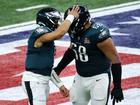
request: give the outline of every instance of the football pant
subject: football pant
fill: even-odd
[[[28,97],[28,105],[46,105],[46,102],[49,94],[50,86],[49,88],[49,83],[42,83],[35,81],[22,81],[22,86],[24,90]]]
[[[74,105],[88,105],[90,99],[91,101],[91,105],[106,105],[108,100],[109,88],[110,81],[109,77],[107,73],[104,73],[102,74],[90,77],[82,77],[77,74],[76,75],[72,86],[70,90],[70,99],[73,104]]]

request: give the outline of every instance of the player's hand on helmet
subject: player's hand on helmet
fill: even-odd
[[[79,7],[80,6],[77,5],[73,6],[72,10],[69,10],[68,13],[69,14],[73,15],[76,19],[77,18],[79,17],[80,10],[79,12]]]
[[[40,48],[43,44],[39,39],[37,39],[34,44],[35,49],[36,48]]]
[[[68,97],[69,95],[69,91],[63,84],[59,89],[61,94],[65,97]]]
[[[115,104],[116,101],[117,103],[122,101],[124,99],[123,92],[121,87],[114,87],[111,92],[111,99],[113,99],[112,105],[116,105]]]

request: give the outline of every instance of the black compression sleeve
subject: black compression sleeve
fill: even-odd
[[[117,64],[112,64],[111,70],[112,70],[113,79],[114,87],[121,87],[121,80],[122,70],[121,63],[115,63]]]
[[[75,54],[72,49],[68,48],[63,57],[59,63],[54,69],[57,74],[59,75],[64,68],[74,59],[75,55]]]

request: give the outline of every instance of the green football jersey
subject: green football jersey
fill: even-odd
[[[111,37],[109,31],[109,30],[105,25],[98,23],[95,22],[91,27],[86,30],[76,37],[72,37],[75,35],[70,35],[71,39],[71,47],[75,53],[76,64],[76,68],[79,75],[86,77],[97,75],[103,73],[108,73],[110,68],[110,62],[107,58],[97,46],[97,43],[99,43]]]
[[[29,71],[39,74],[44,75],[49,75],[51,74],[52,66],[53,68],[54,58],[54,41],[50,42],[43,43],[43,46],[39,48],[35,48],[34,45],[34,43],[38,37],[39,38],[42,35],[46,33],[51,32],[51,30],[46,27],[41,27],[43,26],[36,28],[30,36],[28,42],[28,47],[26,57],[26,63],[25,61],[26,70]]]

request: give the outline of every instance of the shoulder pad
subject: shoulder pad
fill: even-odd
[[[97,31],[96,38],[97,38],[96,41],[97,43],[103,41],[108,38],[112,36],[110,36],[109,28],[104,25],[105,24],[99,23],[94,23],[92,28],[93,28]]]
[[[40,37],[42,35],[46,33],[51,32],[51,30],[50,29],[46,27],[41,26],[37,28],[36,28],[34,32],[33,33],[36,37]]]
[[[98,37],[100,39],[104,39],[102,38],[106,37],[110,36],[109,30],[105,29],[104,29],[102,30],[101,31],[101,32]]]
[[[104,28],[108,28],[103,24],[98,22],[94,22],[94,25],[93,23],[92,28],[99,29],[97,30],[102,30]]]

